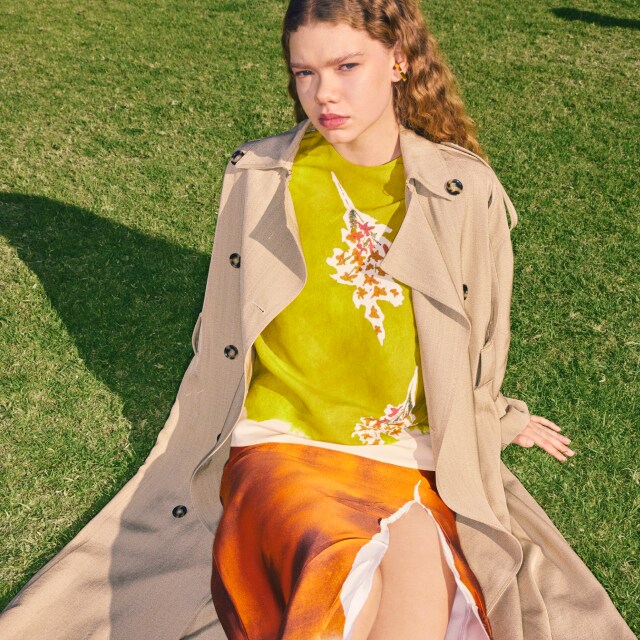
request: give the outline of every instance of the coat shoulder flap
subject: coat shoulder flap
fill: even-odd
[[[455,143],[449,141],[438,143],[438,148],[448,165],[460,172],[467,170],[471,174],[477,179],[481,181],[487,197],[487,206],[491,209],[493,203],[493,209],[507,207],[511,220],[509,227],[510,232],[516,226],[518,217],[515,208],[493,168],[490,164],[477,154]],[[482,188],[478,184],[478,189]]]
[[[309,128],[309,122],[305,119],[289,130],[272,136],[250,140],[243,143],[232,153],[230,162],[238,168],[251,168],[266,169],[280,167],[288,167],[291,163],[297,147],[297,142],[305,130]]]
[[[497,180],[497,176],[489,163],[475,153],[453,142],[446,141],[437,143],[438,149],[451,174],[457,176],[462,181],[463,185],[470,184],[474,185],[474,196],[481,200],[486,196],[487,207],[491,204],[492,195],[495,189],[494,185]]]
[[[453,157],[463,157],[465,156],[474,160],[491,169],[490,164],[479,155],[462,146],[450,141],[437,142],[439,150],[445,154],[449,154]]]

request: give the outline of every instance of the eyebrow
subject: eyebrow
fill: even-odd
[[[352,57],[363,56],[365,52],[353,52],[328,60],[325,64],[325,66],[332,66],[337,65]],[[307,68],[312,65],[308,65],[303,62],[292,61],[290,63],[290,67],[300,69]]]

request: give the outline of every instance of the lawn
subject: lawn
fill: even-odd
[[[279,47],[279,29],[285,3],[277,0],[187,0],[0,2],[0,423],[1,495],[0,608],[111,499],[143,462],[165,421],[191,356],[191,332],[203,300],[222,174],[230,153],[244,141],[284,131],[294,124]],[[509,447],[502,456],[595,574],[633,630],[640,633],[638,515],[638,445],[640,324],[639,223],[639,23],[635,1],[566,3],[498,1],[455,3],[436,0],[422,6],[458,82],[468,111],[480,127],[480,140],[520,216],[513,237],[515,260],[511,350],[503,392],[526,400],[532,412],[552,419],[568,435],[577,454],[564,465],[540,450]]]

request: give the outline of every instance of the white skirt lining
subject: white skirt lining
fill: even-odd
[[[374,574],[388,547],[389,539],[388,525],[402,516],[415,503],[420,504],[429,514],[434,519],[445,558],[455,578],[457,587],[446,633],[445,640],[490,640],[481,618],[473,596],[462,580],[454,563],[453,555],[443,531],[430,509],[421,502],[419,492],[420,479],[414,489],[414,499],[407,502],[394,513],[380,521],[380,531],[358,551],[348,575],[343,584],[340,596],[346,620],[344,627],[343,640],[351,640],[354,623],[370,593]]]

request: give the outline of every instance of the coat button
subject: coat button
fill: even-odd
[[[240,268],[241,258],[239,253],[232,253],[229,257],[230,264],[234,267],[236,268]]]
[[[230,359],[234,359],[238,355],[238,350],[236,346],[231,344],[232,345],[227,345],[224,349],[224,356]]]
[[[231,163],[235,165],[245,154],[245,152],[239,149],[232,154],[231,159]]]
[[[463,283],[463,298],[466,299],[468,294],[468,287],[467,285]]]
[[[182,505],[177,505],[177,506],[173,508],[172,513],[173,517],[177,518],[181,518],[186,515],[187,511],[187,510],[186,506]]]
[[[460,180],[454,178],[447,181],[446,185],[446,189],[449,193],[453,195],[457,195],[463,190],[463,186]]]

